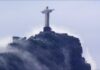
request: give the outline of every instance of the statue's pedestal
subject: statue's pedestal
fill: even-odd
[[[49,27],[44,27],[44,31],[51,31],[51,28]]]

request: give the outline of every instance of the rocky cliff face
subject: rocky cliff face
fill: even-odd
[[[8,45],[8,49],[9,51],[0,54],[0,70],[91,70],[91,68],[90,64],[86,63],[85,59],[82,56],[82,49],[81,44],[78,38],[76,38],[72,36],[70,36],[66,34],[62,34],[56,33],[52,31],[49,31],[45,32],[41,32],[38,34],[27,39],[25,38],[14,37],[13,42]]]

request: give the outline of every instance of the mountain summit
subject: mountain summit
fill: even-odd
[[[79,39],[64,33],[63,34],[52,32],[54,31],[43,31],[38,34],[27,39],[25,37],[23,38],[17,37],[13,37],[13,42],[9,44],[8,49],[9,51],[0,54],[0,70],[91,70],[91,68],[90,64],[86,63],[85,59],[84,58],[83,56],[82,58],[82,51],[83,53],[82,49],[81,44],[79,40]]]

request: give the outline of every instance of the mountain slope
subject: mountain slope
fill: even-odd
[[[64,34],[56,33],[52,31],[43,31],[45,32],[40,32],[40,33],[27,39],[25,38],[13,37],[13,42],[8,45],[8,50],[10,51],[3,53],[1,53],[0,56],[0,70],[91,70],[91,68],[90,64],[86,63],[85,59],[82,56],[82,51],[83,53],[82,49],[81,44],[78,38],[72,37],[74,36],[70,36],[66,34]]]

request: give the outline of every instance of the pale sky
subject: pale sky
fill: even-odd
[[[58,32],[66,33],[74,35],[80,38],[82,45],[82,46],[84,49],[84,53],[86,56],[88,58],[94,62],[93,65],[97,64],[96,65],[97,70],[99,70],[100,69],[99,64],[100,66],[100,55],[99,57],[100,49],[100,29],[100,1],[0,1],[0,38],[2,42],[1,43],[5,40],[6,42],[8,38],[7,37],[17,36],[24,37],[22,36],[27,36],[30,34],[40,33],[38,32],[43,30],[42,29],[44,25],[44,15],[40,12],[47,6],[48,6],[52,9],[54,9],[56,10],[52,12],[50,18],[50,24],[53,29],[54,30]],[[91,57],[88,57],[87,54],[90,56],[91,54]],[[89,50],[88,51],[88,52],[85,51]]]

